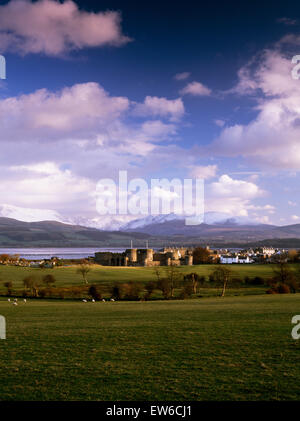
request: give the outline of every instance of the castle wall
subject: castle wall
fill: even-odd
[[[95,263],[105,266],[141,266],[152,267],[156,266],[185,265],[193,265],[193,257],[190,250],[186,249],[165,248],[162,252],[154,252],[153,249],[127,249],[124,253],[102,252],[95,252]]]

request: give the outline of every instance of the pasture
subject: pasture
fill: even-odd
[[[5,294],[4,282],[13,281],[13,289],[17,294],[21,294],[23,287],[23,279],[30,275],[40,278],[48,274],[52,274],[57,280],[56,287],[67,287],[85,285],[81,275],[77,273],[77,266],[63,267],[57,267],[53,269],[46,269],[23,267],[0,265],[0,294]],[[101,285],[107,289],[117,282],[139,281],[144,284],[150,281],[156,280],[156,276],[154,272],[153,268],[141,267],[106,267],[98,265],[92,265],[92,269],[88,275],[88,280],[89,284]],[[261,265],[257,264],[249,265],[240,265],[230,265],[234,275],[242,279],[246,276],[252,277],[260,276],[266,279],[271,278],[273,265],[269,264]],[[209,274],[215,269],[216,265],[196,265],[191,267],[187,266],[178,267],[178,271],[184,275],[191,272],[195,272],[208,278]],[[245,287],[232,290],[228,290],[228,294],[255,294],[264,293],[266,288],[246,286]],[[218,292],[212,289],[203,289],[202,295],[216,295]]]
[[[236,400],[300,400],[300,342],[291,338],[291,317],[300,313],[300,294],[266,295],[205,298],[181,301],[123,302],[93,302],[42,300],[28,300],[26,304],[19,300],[19,306],[14,306],[4,298],[0,298],[0,313],[7,319],[7,340],[0,340],[0,400]],[[148,272],[131,269],[123,273]]]

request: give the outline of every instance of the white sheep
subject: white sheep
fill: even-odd
[[[90,300],[94,303],[95,303],[95,299]]]
[[[23,300],[25,304],[27,301],[26,299]]]
[[[103,298],[102,301],[103,302],[107,301]]]
[[[13,305],[18,305],[18,303],[17,302],[13,302]]]
[[[9,297],[8,300],[9,303],[11,301]]]
[[[109,300],[114,302],[115,300],[112,298]]]
[[[86,303],[88,301],[85,299],[81,300]]]

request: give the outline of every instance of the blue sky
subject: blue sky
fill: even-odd
[[[117,178],[119,170],[127,170],[129,177],[142,177],[148,180],[157,177],[205,177],[206,211],[217,211],[248,218],[255,221],[282,225],[300,222],[299,183],[300,153],[300,132],[299,125],[300,81],[291,78],[292,56],[300,53],[300,6],[293,1],[226,2],[196,5],[190,1],[182,3],[152,1],[148,3],[131,1],[73,2],[11,0],[0,2],[0,53],[6,57],[8,78],[0,84],[0,114],[2,153],[0,160],[2,216],[13,216],[26,220],[55,218],[63,221],[88,222],[101,227],[110,227],[110,217],[102,218],[97,214],[95,202],[95,187],[98,180],[105,177]]]

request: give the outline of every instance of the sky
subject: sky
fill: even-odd
[[[0,80],[0,198],[0,215],[29,221],[50,219],[87,224],[108,228],[137,217],[132,215],[100,216],[97,210],[96,184],[105,177],[118,181],[119,171],[127,171],[129,179],[142,178],[150,184],[152,178],[201,178],[205,180],[205,212],[213,211],[246,218],[254,222],[281,225],[300,223],[300,80],[292,77],[292,57],[300,53],[300,5],[293,1],[210,2],[136,1],[97,1],[12,0],[0,2],[0,53],[6,59],[6,80]]]

